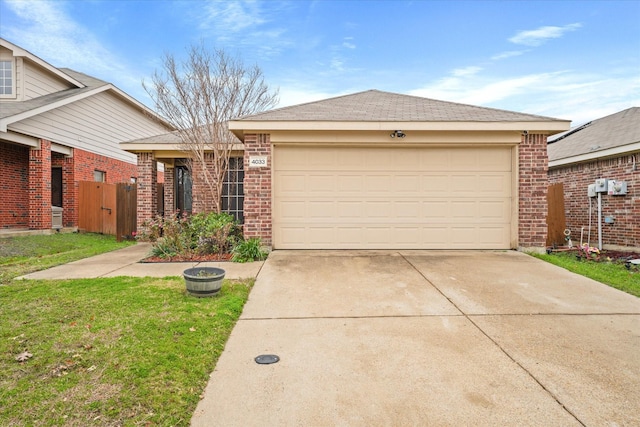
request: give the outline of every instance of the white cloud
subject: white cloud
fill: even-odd
[[[236,33],[244,31],[248,28],[256,27],[265,23],[264,13],[261,9],[259,2],[253,1],[237,2],[239,1],[226,1],[214,0],[206,3],[204,9],[205,13],[199,16],[200,23],[199,25],[201,29],[213,29],[220,34]]]
[[[561,118],[570,119],[577,123],[590,120],[640,104],[640,77],[627,71],[612,75],[587,74],[567,70],[562,71],[510,76],[487,76],[483,75],[463,76],[452,74],[424,87],[411,91],[412,95],[463,103],[504,109]]]
[[[204,37],[211,37],[227,48],[239,48],[246,52],[248,56],[253,56],[266,59],[279,55],[283,50],[292,45],[292,41],[286,37],[288,31],[283,27],[270,25],[276,20],[272,17],[282,12],[288,7],[286,3],[269,3],[268,6],[258,0],[238,1],[216,0],[207,0],[203,9],[198,8],[196,13],[191,6],[191,2],[183,3],[189,8],[184,10],[186,19],[192,21],[203,33]]]
[[[491,57],[491,60],[501,60],[513,57],[519,56],[525,53],[527,51],[506,51],[495,55]]]
[[[569,24],[562,27],[554,26],[546,26],[533,30],[522,31],[509,39],[509,41],[515,44],[519,44],[529,46],[539,46],[541,45],[550,39],[562,37],[565,33],[576,30],[582,27],[582,24],[578,23],[572,23],[574,24]]]
[[[109,71],[123,67],[115,57],[85,28],[70,18],[64,11],[64,3],[39,1],[35,0],[10,0],[5,3],[22,21],[22,25],[2,29],[8,38],[29,50],[56,66],[74,68],[80,71],[90,73],[99,70],[103,76]]]
[[[468,66],[470,67],[461,68],[453,70],[452,74],[456,77],[460,77],[471,76],[476,74],[483,70],[481,69],[483,68],[476,66]]]
[[[343,40],[342,46],[345,48],[350,49],[356,49],[356,44],[353,42],[354,38],[355,37],[345,37]]]

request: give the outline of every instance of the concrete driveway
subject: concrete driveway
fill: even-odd
[[[275,251],[264,264],[243,313],[226,346],[191,422],[193,426],[452,426],[472,425],[553,426],[640,426],[640,299],[517,252],[424,251],[377,252]],[[257,365],[253,359],[260,354],[277,354],[281,361],[270,365]]]

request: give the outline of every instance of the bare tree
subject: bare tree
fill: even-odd
[[[187,58],[179,64],[172,54],[164,54],[161,71],[156,70],[149,85],[143,81],[144,88],[154,102],[157,111],[176,127],[176,132],[180,137],[182,146],[187,155],[188,165],[193,178],[197,175],[202,178],[214,201],[215,211],[220,213],[223,182],[228,169],[230,156],[234,147],[240,142],[228,129],[227,122],[231,119],[260,112],[275,106],[278,101],[277,91],[271,91],[265,82],[261,69],[256,65],[247,68],[239,58],[230,56],[222,49],[207,50],[203,43],[189,47]],[[214,160],[208,165],[206,160],[212,156]]]

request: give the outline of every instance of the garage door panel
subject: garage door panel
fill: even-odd
[[[337,182],[338,192],[362,192],[364,187],[363,182],[363,178],[361,175],[349,174],[338,174],[337,177]]]
[[[307,249],[311,248],[370,249],[398,248],[407,249],[509,249],[512,211],[511,148],[413,148],[409,149],[291,147],[277,147],[274,151],[274,179],[273,228],[275,248]]]

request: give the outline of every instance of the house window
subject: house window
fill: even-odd
[[[181,213],[186,213],[190,214],[192,211],[192,182],[190,174],[187,167],[183,165],[175,166],[175,208]]]
[[[0,97],[14,97],[14,92],[15,82],[13,68],[13,61],[7,60],[0,60]]]
[[[97,182],[106,182],[106,172],[97,170],[94,170],[94,181]]]
[[[243,157],[229,158],[229,164],[223,185],[222,198],[222,211],[231,214],[241,225],[244,221],[243,210],[244,194],[243,179],[244,181]]]

